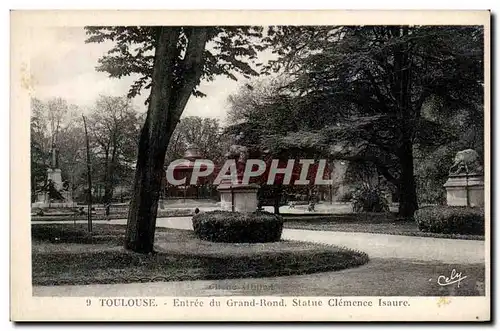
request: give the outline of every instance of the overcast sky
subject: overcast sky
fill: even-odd
[[[35,83],[34,96],[41,99],[56,97],[64,98],[70,103],[86,108],[90,107],[100,94],[117,96],[126,95],[133,78],[129,77],[118,79],[108,78],[107,74],[95,70],[99,58],[113,46],[109,42],[98,44],[85,44],[86,35],[83,28],[69,27],[71,28],[38,28],[32,31],[31,73]],[[204,98],[191,97],[184,112],[184,116],[198,115],[196,116],[217,118],[224,122],[227,109],[227,97],[238,89],[239,85],[244,83],[243,79],[236,82],[224,77],[218,77],[212,82],[203,82],[199,89],[208,96]],[[144,101],[150,91],[144,91],[144,95],[135,98],[134,103],[140,112],[145,111]]]

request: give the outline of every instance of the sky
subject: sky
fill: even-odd
[[[108,77],[107,73],[98,72],[94,69],[98,64],[98,59],[112,47],[112,43],[108,42],[97,44],[93,43],[89,44],[85,43],[86,36],[83,27],[59,27],[55,28],[43,27],[32,31],[32,45],[30,70],[34,84],[34,97],[44,100],[54,97],[60,97],[80,107],[84,110],[92,106],[99,94],[118,96],[126,95],[133,80],[132,76],[119,79]],[[191,97],[185,109],[183,116],[195,116],[217,118],[224,124],[228,107],[227,100],[228,96],[236,91],[240,85],[245,83],[245,79],[236,81],[223,77],[217,77],[214,81],[201,83],[199,90],[208,96],[201,98]],[[139,96],[132,100],[139,112],[147,111],[144,102],[149,93],[149,89]]]

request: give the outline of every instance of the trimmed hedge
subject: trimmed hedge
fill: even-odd
[[[251,213],[247,213],[224,211],[212,211],[201,213],[194,216],[192,220],[194,231],[198,238],[205,240],[216,242],[239,243],[251,243],[274,242],[280,240],[283,228],[283,218],[275,214],[263,211],[259,211]]]
[[[416,211],[414,216],[420,231],[427,232],[449,234],[478,235],[484,235],[484,220],[485,216],[484,212],[484,208],[474,207],[442,206],[432,206],[423,208]]]

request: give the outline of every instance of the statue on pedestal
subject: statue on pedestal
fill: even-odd
[[[58,151],[53,143],[51,151],[51,159],[50,166],[47,170],[47,180],[44,186],[37,195],[37,198],[35,204],[42,206],[51,206],[51,203],[62,204],[71,204],[72,202],[71,195],[69,191],[69,184],[62,181],[61,169],[59,169],[59,164]]]
[[[465,206],[469,207],[482,206],[484,205],[484,189],[483,168],[480,163],[479,155],[474,149],[467,149],[458,152],[455,157],[452,165],[449,170],[449,176],[447,181],[444,185],[447,193],[447,205],[452,206]]]
[[[223,210],[228,210],[242,212],[253,212],[257,210],[258,201],[257,194],[260,185],[242,183],[242,180],[246,164],[249,154],[248,148],[242,145],[242,141],[244,137],[243,133],[239,133],[234,139],[233,142],[225,156],[229,160],[235,160],[237,173],[238,184],[232,183],[230,175],[223,178],[217,190],[220,192],[221,200],[221,206]]]
[[[63,184],[61,174],[61,170],[59,169],[58,152],[54,144],[52,147],[51,167],[47,170],[48,176],[48,182],[50,182],[51,181],[54,187],[57,191],[61,191],[63,188]]]
[[[233,143],[230,147],[229,151],[224,155],[228,160],[233,158],[236,162],[237,169],[238,171],[238,175],[242,174],[244,170],[247,160],[248,160],[249,152],[247,147],[242,145],[242,142],[244,138],[244,134],[240,132],[234,139]]]

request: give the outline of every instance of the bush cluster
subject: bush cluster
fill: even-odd
[[[385,191],[378,187],[367,187],[365,186],[353,192],[352,199],[353,212],[389,212],[389,204],[385,196]]]
[[[470,208],[472,207],[433,206],[420,209],[415,212],[415,219],[420,231],[445,234],[484,235],[484,209],[478,207]]]
[[[280,240],[283,228],[283,218],[275,214],[263,211],[259,211],[251,213],[247,213],[224,211],[212,211],[201,213],[194,216],[192,220],[195,234],[201,239],[216,242],[241,243],[273,242]]]

